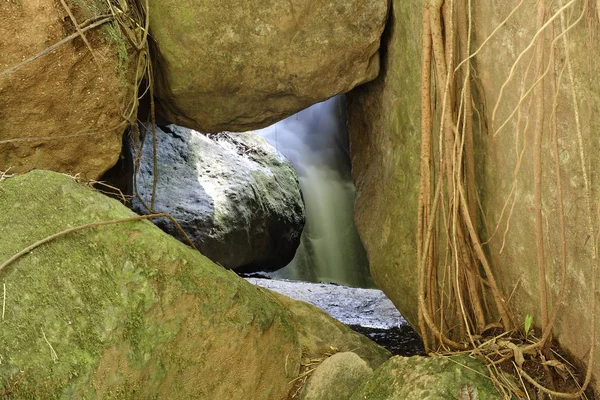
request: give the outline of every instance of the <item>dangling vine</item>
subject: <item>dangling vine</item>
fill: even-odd
[[[481,124],[482,113],[477,110],[473,94],[473,59],[523,4],[521,0],[509,14],[476,49],[472,50],[473,21],[471,0],[425,0],[422,25],[421,129],[420,184],[418,207],[417,258],[418,266],[418,322],[426,351],[472,350],[489,363],[492,373],[500,362],[512,362],[518,375],[539,390],[558,398],[579,398],[590,384],[595,348],[595,304],[596,280],[591,278],[591,347],[584,381],[575,392],[562,392],[542,386],[523,369],[524,354],[538,355],[542,361],[553,357],[548,346],[565,291],[567,264],[565,214],[559,157],[560,147],[557,118],[558,99],[563,73],[567,71],[576,130],[588,217],[586,230],[590,238],[596,238],[590,187],[580,121],[576,85],[569,56],[568,32],[582,21],[588,10],[588,0],[561,1],[549,5],[543,0],[536,1],[536,29],[527,46],[517,57],[500,89],[489,124],[493,138],[512,121],[516,125],[515,140],[516,163],[513,183],[495,228],[487,232],[487,241],[481,239],[478,221],[485,220],[477,194],[475,167],[475,147],[473,120],[475,110]],[[540,339],[525,341],[517,334],[518,328],[484,247],[505,223],[502,252],[518,195],[519,175],[527,145],[532,146],[533,213],[542,335]],[[559,289],[550,311],[547,283],[543,205],[543,146],[546,126],[550,128],[550,140],[556,180],[556,196],[560,244],[560,276]],[[526,57],[531,56],[519,87],[519,100],[506,120],[497,126],[495,122],[499,107],[509,83]],[[597,277],[597,250],[594,242],[590,254],[593,276]],[[552,99],[550,119],[546,116],[547,97]],[[552,88],[553,96],[545,94],[545,87]],[[485,348],[494,345],[494,356]],[[494,337],[491,333],[504,332]],[[574,12],[580,6],[581,13]]]
[[[480,335],[487,329],[498,326],[498,321],[490,320],[486,298],[490,293],[502,327],[507,330],[511,328],[511,320],[491,268],[476,231],[476,204],[474,146],[472,120],[472,107],[469,58],[471,39],[471,4],[465,4],[465,0],[431,0],[426,3],[423,20],[421,184],[419,203],[418,255],[419,265],[419,318],[422,335],[428,348],[435,342],[455,348],[466,348],[465,344],[458,342],[466,336]],[[437,164],[434,160],[433,115],[432,107],[433,97],[431,86],[433,68],[442,106],[440,115]],[[433,229],[440,222],[444,229],[438,237],[446,242],[445,254],[441,257],[440,250],[433,241]],[[437,281],[437,259],[443,260],[443,283]],[[464,62],[455,70],[454,51]],[[437,301],[446,301],[452,312],[436,305]],[[444,217],[442,223],[437,220],[441,213]],[[435,294],[441,285],[443,293]],[[452,310],[452,304],[457,304],[456,310]],[[440,200],[444,210],[440,213]],[[459,48],[454,50],[455,41]],[[459,40],[455,40],[455,30]]]

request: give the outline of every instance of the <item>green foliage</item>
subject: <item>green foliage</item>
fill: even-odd
[[[531,314],[527,314],[524,321],[524,325],[525,337],[527,338],[528,335],[532,325],[533,320],[533,316]]]

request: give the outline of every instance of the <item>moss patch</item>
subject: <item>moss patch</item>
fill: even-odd
[[[466,388],[477,392],[476,398],[482,400],[498,400],[502,398],[488,377],[486,368],[481,363],[466,356],[447,357],[422,357],[417,356],[409,358],[399,357],[393,357],[376,370],[374,376],[370,379],[352,396],[351,400],[367,399],[372,400],[419,399],[425,400],[430,399],[455,399],[460,398],[459,393]]]
[[[300,352],[295,328],[280,304],[267,298],[257,289],[161,231],[149,222],[134,222],[96,228],[62,237],[35,250],[0,272],[0,279],[7,287],[6,314],[0,330],[0,398],[12,399],[107,398],[122,399],[155,398],[232,398],[279,399],[285,396],[288,380],[297,374]],[[4,260],[35,241],[70,227],[97,221],[129,217],[133,213],[117,202],[78,184],[69,177],[56,173],[36,171],[0,182],[0,260]]]

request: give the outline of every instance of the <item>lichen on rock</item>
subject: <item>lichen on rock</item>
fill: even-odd
[[[274,270],[283,267],[291,261],[297,249],[304,224],[304,206],[296,172],[290,163],[272,146],[261,137],[253,133],[230,134],[225,132],[213,135],[206,135],[196,131],[174,125],[155,128],[157,143],[157,182],[154,209],[171,214],[175,218],[198,249],[213,261],[231,269],[248,271],[259,270]],[[152,133],[147,132],[136,181],[139,197],[133,199],[133,209],[142,213],[146,211],[145,206],[151,204],[154,179],[154,158],[152,146]],[[181,240],[186,240],[176,226],[167,218],[154,221],[163,229]]]

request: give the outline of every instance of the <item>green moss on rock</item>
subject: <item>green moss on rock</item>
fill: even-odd
[[[450,357],[422,357],[418,356],[406,358],[397,356],[390,359],[375,371],[374,376],[363,384],[361,388],[352,396],[350,400],[390,400],[413,399],[427,400],[452,399],[463,398],[458,395],[468,388],[472,393],[476,392],[476,398],[480,400],[498,400],[502,398],[489,378],[486,368],[479,362],[466,356]]]
[[[144,399],[231,398],[281,399],[288,390],[287,381],[298,374],[300,349],[294,325],[282,307],[252,286],[161,231],[147,220],[90,229],[59,238],[34,250],[0,272],[0,281],[6,284],[6,313],[0,324],[0,399],[61,399],[74,398],[97,399]],[[0,260],[5,260],[33,242],[68,228],[97,221],[131,217],[133,213],[117,202],[78,184],[71,177],[51,172],[36,171],[0,182]]]

